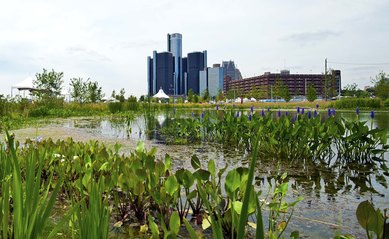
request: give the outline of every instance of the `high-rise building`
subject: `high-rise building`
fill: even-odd
[[[187,95],[190,88],[194,93],[199,94],[201,93],[199,89],[200,71],[205,69],[207,66],[207,51],[189,53],[187,57],[182,57],[182,35],[178,33],[174,33],[172,34],[167,34],[167,52],[157,53],[155,50],[152,57],[147,57],[147,68],[148,94],[153,95],[157,93],[161,87],[168,95]]]
[[[161,87],[165,93],[170,95],[174,94],[174,80],[173,82],[174,74],[174,59],[172,53],[168,52],[164,52],[158,53],[155,50],[153,53],[153,58],[148,57],[148,95],[155,95]]]
[[[188,53],[187,60],[187,81],[188,91],[191,89],[194,93],[199,95],[201,93],[200,90],[199,83],[200,85],[200,71],[205,69],[207,66],[207,53],[208,52],[205,51],[201,52],[196,52]]]
[[[172,34],[167,34],[167,51],[172,53],[174,58],[174,95],[178,95],[183,93],[184,84],[183,80],[182,61],[182,35],[178,33],[174,33]]]
[[[241,72],[240,71],[235,65],[234,61],[230,61],[232,60],[228,61],[224,61],[222,62],[222,66],[224,69],[224,77],[227,76],[228,76],[233,80],[241,80],[242,78]]]
[[[208,68],[208,88],[210,96],[212,97],[216,96],[219,92],[221,90],[223,90],[224,78],[224,68],[219,66],[221,65],[219,64],[214,64],[212,68]]]

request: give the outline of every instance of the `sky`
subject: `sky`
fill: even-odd
[[[371,85],[371,81],[381,70],[389,74],[389,1],[385,0],[274,0],[270,1],[258,0],[146,0],[142,1],[112,0],[82,0],[14,0],[2,2],[0,10],[0,94],[7,95],[11,93],[11,86],[46,69],[64,73],[64,89],[68,90],[71,77],[80,77],[98,82],[106,95],[110,96],[112,91],[124,88],[127,96],[132,95],[139,96],[147,93],[147,57],[152,55],[153,50],[160,52],[167,50],[166,34],[180,32],[183,36],[183,56],[189,52],[208,50],[208,66],[227,60],[234,60],[244,78],[262,74],[267,71],[277,72],[284,68],[289,69],[291,73],[324,73],[324,60],[328,58],[328,67],[342,71],[342,86],[356,82],[360,88]]]

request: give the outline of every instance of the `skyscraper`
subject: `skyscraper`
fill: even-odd
[[[157,53],[155,50],[153,53],[153,58],[148,57],[147,61],[148,69],[148,94],[153,95],[157,93],[160,88],[162,88],[166,94],[172,95],[174,92],[174,84],[173,80],[174,70],[174,59],[172,53],[168,52]]]
[[[179,33],[175,33],[171,34],[167,34],[167,51],[172,53],[172,54],[174,58],[174,94],[177,95],[182,94],[184,90],[183,76],[182,65],[182,35]]]
[[[194,93],[199,95],[199,94],[203,92],[200,92],[200,71],[204,70],[207,66],[207,53],[208,52],[205,51],[201,52],[196,52],[188,53],[187,60],[187,78],[188,92],[191,88]]]

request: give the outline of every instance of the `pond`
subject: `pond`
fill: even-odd
[[[290,200],[295,199],[299,196],[303,196],[304,200],[297,205],[293,218],[288,230],[299,230],[302,237],[313,238],[330,238],[338,232],[351,234],[358,238],[364,237],[365,233],[358,223],[355,214],[357,205],[364,200],[371,200],[377,208],[389,207],[389,191],[387,187],[388,174],[383,172],[380,168],[369,165],[352,165],[332,164],[306,161],[295,163],[283,163],[278,166],[274,161],[261,159],[257,165],[255,179],[257,188],[266,194],[269,183],[273,182],[279,168],[283,172],[287,172],[290,188],[288,196]],[[196,154],[204,163],[213,158],[220,169],[228,164],[230,168],[241,166],[247,166],[248,160],[248,153],[218,144],[203,143],[194,145],[166,145],[157,128],[146,133],[146,122],[143,116],[135,116],[130,119],[124,118],[78,118],[53,120],[51,124],[23,129],[13,131],[20,140],[26,137],[43,136],[41,137],[59,139],[70,137],[80,141],[99,140],[108,145],[112,145],[118,142],[122,145],[122,152],[127,153],[133,150],[138,140],[144,141],[149,149],[154,146],[158,148],[157,155],[162,156],[168,153],[173,159],[174,169],[191,168],[190,163],[191,155]],[[361,113],[358,119],[379,128],[384,129],[389,133],[389,113],[376,113],[372,120],[369,113]],[[349,120],[356,120],[357,117],[354,112],[341,112],[337,114]],[[168,117],[160,113],[156,118],[159,126],[163,126]],[[180,114],[190,116],[193,112],[185,111]],[[389,154],[385,154],[384,158],[387,166]],[[196,118],[202,112],[194,112]],[[267,218],[266,211],[264,217]]]

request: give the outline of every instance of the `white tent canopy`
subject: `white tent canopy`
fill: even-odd
[[[13,89],[18,89],[20,91],[25,91],[27,90],[31,92],[36,90],[38,89],[34,87],[33,82],[33,78],[29,77],[26,78],[26,79],[16,84],[11,87],[11,98],[13,94]]]
[[[33,84],[33,78],[29,77],[26,78],[26,79],[11,87],[14,89],[23,90],[36,90],[36,89]]]
[[[163,98],[168,99],[169,97],[169,96],[165,94],[162,88],[158,91],[159,92],[152,97],[157,98]]]

